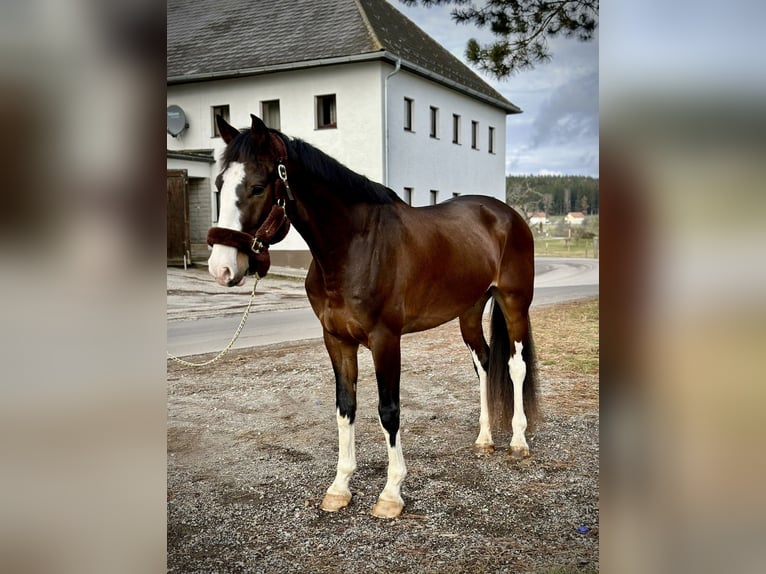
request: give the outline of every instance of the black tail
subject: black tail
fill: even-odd
[[[509,363],[511,356],[511,343],[506,322],[500,307],[493,299],[491,315],[491,328],[488,382],[488,397],[491,425],[506,431],[510,430],[513,411],[513,386],[510,378]],[[536,356],[530,322],[527,318],[527,328],[522,341],[522,357],[526,366],[526,375],[523,387],[523,401],[528,431],[533,430],[538,415],[537,392],[537,369]]]

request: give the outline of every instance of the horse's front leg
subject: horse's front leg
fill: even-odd
[[[400,352],[400,336],[386,333],[371,337],[371,349],[375,367],[379,399],[378,407],[380,424],[384,432],[388,454],[388,463],[387,482],[372,510],[372,515],[383,518],[394,518],[400,515],[405,504],[401,496],[401,486],[407,473],[403,455],[399,429],[400,423],[400,405],[399,394],[401,359]]]
[[[357,357],[359,344],[349,343],[341,340],[325,331],[324,336],[325,344],[331,359],[335,376],[336,386],[336,414],[338,426],[339,445],[337,470],[335,479],[327,491],[320,507],[323,511],[334,512],[345,507],[350,503],[352,496],[349,486],[350,477],[356,469],[354,426],[356,410],[356,388],[358,369]]]

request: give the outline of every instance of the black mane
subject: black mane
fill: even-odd
[[[283,140],[288,151],[288,159],[301,164],[310,175],[324,182],[332,185],[342,199],[347,203],[391,204],[401,200],[394,191],[353,171],[320,150],[300,139],[290,138],[276,130],[269,130]],[[258,151],[248,129],[243,129],[237,137],[227,145],[222,156],[224,170],[232,162],[240,161],[242,157],[258,158]]]
[[[356,173],[325,153],[300,139],[289,139],[280,134],[285,141],[288,152],[289,159],[300,163],[307,172],[326,183],[332,184],[342,199],[349,204],[358,203],[383,204],[389,204],[401,201],[394,191],[378,183],[373,182],[366,177]]]

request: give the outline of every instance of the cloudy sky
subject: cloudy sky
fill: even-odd
[[[508,116],[506,124],[506,173],[514,175],[529,174],[565,174],[598,176],[599,161],[598,150],[598,94],[599,80],[598,57],[598,38],[588,43],[562,39],[551,42],[553,56],[550,62],[538,65],[534,70],[521,72],[507,80],[498,81],[478,73],[481,77],[522,110],[522,114]],[[407,7],[397,0],[388,0],[398,9],[463,62],[467,40],[472,37],[482,42],[493,38],[489,32],[470,26],[454,24],[450,16],[450,7]]]

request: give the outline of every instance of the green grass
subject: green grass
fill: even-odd
[[[583,257],[594,258],[594,239],[575,239],[567,240],[563,238],[551,238],[537,237],[535,240],[535,256],[566,257]]]
[[[599,374],[599,300],[595,298],[590,300],[565,303],[534,309],[531,314],[533,331],[540,365],[554,367],[562,372],[572,376],[595,375]]]

